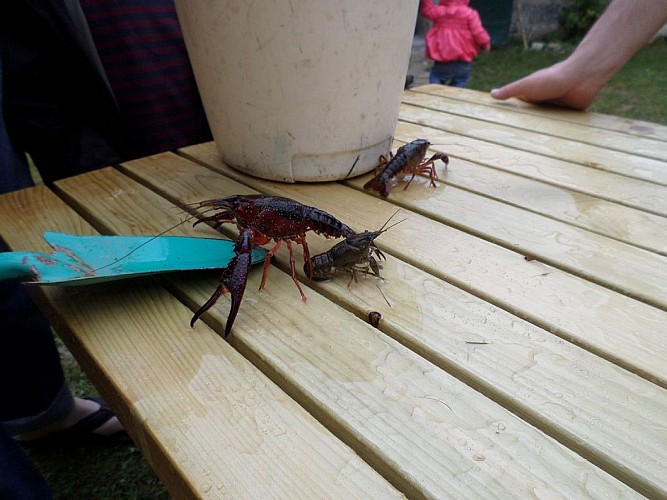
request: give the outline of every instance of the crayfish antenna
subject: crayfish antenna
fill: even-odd
[[[374,236],[373,240],[378,236],[383,233],[408,219],[405,218],[400,220],[387,227],[387,224],[399,213],[401,209],[400,208],[394,212],[378,231],[374,232],[375,236]]]
[[[174,229],[195,217],[191,216],[177,223],[176,223],[152,237],[135,247],[124,255],[117,258],[107,264],[97,268],[90,272],[97,272],[105,269],[116,264],[121,261],[125,259],[131,255],[139,249],[149,244],[158,238],[173,230]]]

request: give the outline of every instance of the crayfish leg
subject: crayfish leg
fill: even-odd
[[[429,159],[427,163],[430,163],[431,167],[430,166],[431,181],[435,188],[435,185],[432,179],[438,179],[437,172],[435,168],[435,161],[440,160],[445,164],[445,170],[448,170],[449,159],[448,155],[444,153],[436,153]]]
[[[277,240],[276,245],[267,253],[263,267],[263,273],[261,282],[258,290],[262,290],[264,287],[268,276],[268,272],[272,256],[276,253],[282,244],[282,240]]]
[[[358,283],[358,280],[356,274],[356,270],[353,266],[351,269],[350,267],[350,278],[347,284],[347,289],[350,289],[353,282]]]
[[[375,168],[374,171],[374,175],[378,175],[382,172],[389,162],[393,157],[393,154],[390,150],[388,157],[384,155],[380,155],[378,160],[378,164]]]
[[[435,161],[432,157],[422,168],[422,172],[428,172],[431,183],[435,188],[435,179],[438,179],[437,171],[435,167]]]
[[[430,181],[431,186],[436,187],[435,180],[438,179],[437,171],[435,165],[435,161],[439,159],[445,163],[445,169],[448,165],[448,156],[441,153],[436,153],[430,158],[426,161],[416,167],[413,177],[414,178],[415,173],[427,173]]]
[[[404,188],[404,190],[408,190],[407,189],[411,183],[414,179],[416,175],[418,170],[416,168],[415,171],[412,172],[412,175],[409,180],[406,184]]]
[[[373,273],[377,278],[385,280],[381,277],[380,270],[381,267],[375,258],[371,255],[369,255],[368,264]],[[382,255],[383,259],[385,257],[384,256],[381,252],[377,255]]]
[[[307,302],[307,298],[302,290],[300,284],[296,275],[295,265],[295,261],[292,246],[290,240],[285,240],[289,251],[290,263],[290,268],[291,276],[302,298],[303,302]],[[304,254],[307,247],[304,240]],[[312,274],[312,267],[311,272]]]
[[[304,237],[296,241],[303,246],[304,259],[306,263],[308,271],[307,275],[309,279],[313,280],[312,279],[314,271],[313,270],[313,264],[310,255],[308,246]],[[306,267],[304,267],[305,272]]]
[[[201,223],[213,222],[213,228],[217,229],[219,227],[223,224],[227,222],[231,222],[234,218],[230,211],[224,211],[205,217],[199,219],[193,223],[193,227]]]

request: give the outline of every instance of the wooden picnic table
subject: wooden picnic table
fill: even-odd
[[[423,137],[451,158],[448,170],[440,164],[437,189],[421,177],[406,190],[396,185],[387,199],[361,189],[369,175],[336,183],[284,184],[255,179],[223,165],[212,142],[57,181],[54,191],[37,187],[0,196],[0,234],[12,250],[46,250],[41,233],[154,235],[176,224],[169,235],[220,236],[211,227],[183,222],[185,205],[209,198],[258,192],[289,197],[329,212],[358,231],[379,229],[399,207],[401,222],[375,240],[387,258],[381,270],[384,280],[362,275],[348,287],[349,275],[343,274],[328,282],[309,282],[296,263],[308,302],[303,303],[290,277],[287,250],[277,252],[265,290],[258,291],[262,266],[254,268],[231,336],[221,338],[230,305],[226,295],[191,329],[189,320],[218,284],[219,270],[79,287],[30,287],[55,328],[112,407],[174,497],[389,498],[586,498],[667,497],[667,126],[602,115],[541,108],[516,101],[496,102],[484,93],[439,86],[425,86],[406,91],[395,136],[395,146]],[[309,233],[311,255],[327,250],[334,242]],[[370,310],[382,313],[378,329],[367,322]],[[235,238],[234,228],[225,223],[226,235]]]

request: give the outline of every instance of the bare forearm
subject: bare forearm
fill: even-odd
[[[568,63],[579,72],[595,79],[599,85],[604,85],[645,45],[667,20],[667,0],[613,0],[600,18],[590,30],[569,58]]]
[[[614,0],[590,30],[572,54],[567,59],[552,66],[535,72],[521,79],[491,91],[493,97],[499,99],[517,97],[530,102],[544,102],[582,110],[588,108],[599,92],[606,84],[658,30],[667,20],[667,0]]]

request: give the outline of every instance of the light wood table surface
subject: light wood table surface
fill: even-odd
[[[385,199],[361,189],[368,175],[342,182],[317,184],[280,184],[250,177],[223,165],[212,142],[146,158],[59,181],[53,191],[41,186],[0,196],[0,234],[12,250],[46,250],[41,233],[154,235],[185,219],[184,205],[205,199],[258,192],[289,197],[329,212],[358,231],[379,229],[398,207],[403,221],[375,240],[387,257],[382,269],[383,280],[363,276],[348,288],[348,274],[320,284],[299,275],[309,301],[303,303],[288,273],[287,250],[277,252],[265,290],[258,291],[262,266],[253,268],[232,336],[222,339],[230,301],[226,295],[191,329],[189,320],[218,284],[219,270],[80,287],[30,287],[60,335],[114,409],[173,497],[316,498],[605,498],[667,498],[667,127],[610,116],[540,108],[516,101],[496,102],[485,93],[427,85],[406,92],[395,137],[395,147],[419,137],[432,141],[432,150],[450,155],[449,169],[438,166],[440,181],[435,189],[420,177],[405,191],[400,184]],[[220,236],[212,228],[187,222],[172,229],[171,235]],[[310,233],[311,255],[327,250],[334,242]],[[379,329],[367,323],[370,310],[382,313]]]

